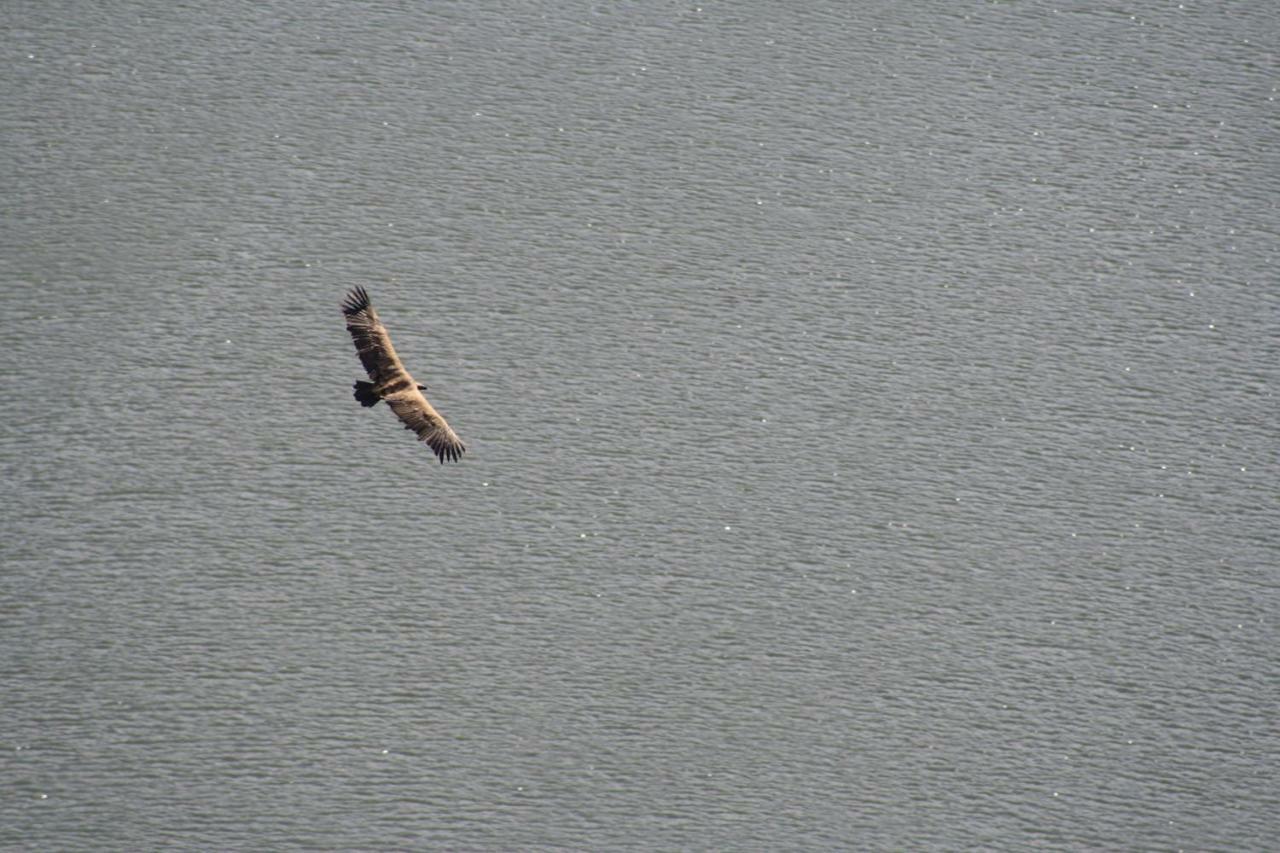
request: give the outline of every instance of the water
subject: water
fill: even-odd
[[[11,4],[1,112],[4,390],[0,638],[0,845],[12,849],[959,849],[1267,849],[1277,835],[1277,475],[1276,94],[1270,6],[1053,7],[1031,4],[527,4],[487,5]],[[350,285],[367,285],[405,360],[470,449],[461,465],[441,467],[381,408],[365,412],[349,396],[359,369],[337,307]]]

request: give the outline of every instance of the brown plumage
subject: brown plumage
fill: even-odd
[[[423,395],[424,386],[418,384],[403,366],[393,347],[389,336],[372,305],[363,287],[356,287],[348,295],[342,307],[347,329],[352,337],[359,357],[370,378],[370,382],[356,381],[354,397],[366,408],[384,399],[408,430],[413,430],[421,441],[425,441],[443,464],[447,460],[458,461],[465,450],[463,443]]]

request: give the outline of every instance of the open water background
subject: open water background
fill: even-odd
[[[976,2],[740,3],[18,2],[5,3],[0,106],[0,393],[0,847],[37,850],[246,849],[1273,849],[1280,832],[1280,546],[1277,20],[1273,4]],[[405,360],[470,448],[461,465],[437,466],[383,408],[365,412],[349,396],[359,368],[337,307],[351,285],[367,285]]]

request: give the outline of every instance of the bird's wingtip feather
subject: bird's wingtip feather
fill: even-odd
[[[343,314],[350,315],[358,313],[368,308],[370,303],[367,291],[361,286],[356,286],[348,293],[342,306]]]

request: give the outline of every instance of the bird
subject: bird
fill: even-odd
[[[371,304],[368,292],[358,285],[349,292],[341,306],[347,329],[352,337],[359,358],[371,381],[355,381],[353,397],[364,407],[372,407],[381,400],[386,402],[408,430],[414,431],[420,441],[426,442],[442,464],[446,461],[458,462],[467,448],[444,419],[432,406],[423,393],[427,386],[417,383],[404,367],[393,347],[388,333]]]

